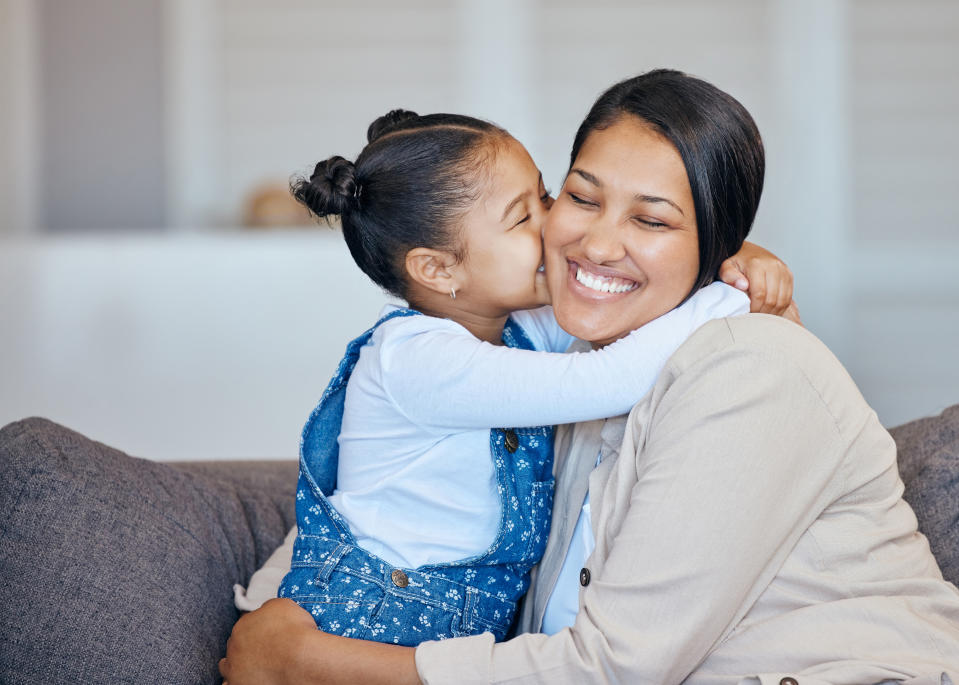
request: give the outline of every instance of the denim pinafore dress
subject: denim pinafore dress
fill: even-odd
[[[481,554],[454,562],[400,569],[358,546],[346,522],[327,500],[337,486],[338,442],[344,408],[345,388],[362,349],[379,325],[395,317],[422,315],[412,309],[398,309],[381,318],[373,327],[348,344],[345,356],[303,429],[296,503],[298,533],[294,546],[291,569],[280,585],[279,596],[291,598],[312,614],[319,628],[333,634],[410,646],[426,641],[489,632],[500,642],[511,626],[518,601],[529,587],[529,572],[544,552],[549,528],[553,493],[552,462],[553,426],[491,430],[489,441],[502,514],[497,534],[491,546]],[[512,319],[508,320],[501,339],[508,347],[534,350],[528,337]]]

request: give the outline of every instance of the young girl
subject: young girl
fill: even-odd
[[[748,312],[747,295],[719,282],[689,294],[681,306],[600,351],[559,355],[572,341],[551,316],[542,265],[541,226],[552,201],[539,172],[523,146],[502,129],[471,117],[394,111],[370,124],[367,145],[354,164],[338,156],[319,163],[310,179],[294,182],[292,193],[318,217],[340,216],[344,237],[358,266],[377,284],[409,305],[385,307],[379,322],[347,346],[345,356],[303,431],[296,508],[298,528],[290,569],[278,591],[310,611],[319,627],[327,632],[406,645],[487,631],[502,640],[546,543],[552,500],[552,425],[624,414],[648,391],[664,363],[691,332],[710,319]],[[640,290],[645,283],[578,270],[579,283],[604,295]],[[763,264],[774,272],[780,263],[771,257]]]

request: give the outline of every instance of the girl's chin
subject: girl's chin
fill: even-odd
[[[537,286],[525,302],[517,303],[514,309],[518,310],[522,310],[538,308],[547,305],[551,304],[551,300],[548,289],[544,285],[541,287]]]
[[[536,273],[534,288],[537,300],[537,306],[549,305],[551,301],[550,293],[547,282],[546,277],[544,272],[541,271]]]

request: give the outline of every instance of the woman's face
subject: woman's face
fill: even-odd
[[[698,234],[693,200],[685,167],[675,147],[641,120],[625,114],[609,128],[593,131],[585,141],[547,218],[544,230],[544,248],[547,279],[557,322],[570,333],[597,346],[606,345],[674,308],[685,298],[695,283],[699,266]]]

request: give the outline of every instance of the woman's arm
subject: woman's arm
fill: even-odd
[[[769,320],[740,320],[741,339],[734,339],[727,324],[715,323],[670,363],[651,395],[637,408],[618,463],[621,475],[638,469],[639,480],[620,495],[608,487],[597,515],[597,548],[588,563],[594,568],[575,625],[552,636],[531,633],[497,645],[486,635],[426,643],[416,649],[416,666],[423,683],[484,683],[538,684],[681,681],[729,634],[773,577],[795,543],[842,486],[844,437],[829,408],[838,402],[854,409],[842,419],[855,424],[870,412],[839,365],[812,336],[785,333],[777,343],[762,335],[750,340],[751,330],[769,331]],[[410,677],[410,650],[317,634],[307,613],[289,603],[283,611],[301,614],[302,629],[278,612],[263,617],[258,632],[251,616],[240,620],[229,645],[226,665],[240,673],[256,673],[258,656],[272,666],[288,660],[287,673],[296,671],[302,684],[364,682],[417,682]],[[255,682],[288,683],[280,678]],[[254,681],[229,679],[233,685]]]
[[[311,615],[290,599],[274,599],[267,602],[259,609],[240,618],[227,642],[226,657],[220,661],[219,668],[226,685],[354,685],[358,683],[373,685],[419,685],[420,681],[415,669],[413,648],[356,640],[319,632]]]
[[[844,440],[823,397],[849,399],[846,420],[863,421],[869,412],[847,377],[819,343],[791,326],[781,340],[750,339],[750,329],[769,330],[776,320],[747,318],[714,323],[702,330],[670,363],[654,390],[635,411],[614,475],[601,492],[603,501],[592,500],[598,547],[587,563],[593,570],[574,626],[551,636],[525,635],[495,646],[476,638],[422,644],[416,651],[421,680],[430,684],[447,682],[454,666],[464,675],[460,683],[534,683],[681,682],[735,627],[770,582],[800,536],[842,488]],[[829,370],[818,385],[810,381],[812,367]],[[730,328],[745,330],[740,340],[726,332]]]
[[[441,432],[502,426],[533,426],[575,422],[624,414],[649,390],[666,361],[695,330],[710,320],[748,311],[746,296],[722,283],[714,283],[698,291],[688,301],[605,348],[589,352],[566,354],[527,351],[492,345],[457,332],[432,329],[386,342],[379,356],[384,370],[382,386],[393,402],[412,423]],[[402,323],[415,333],[419,317],[412,317]]]

